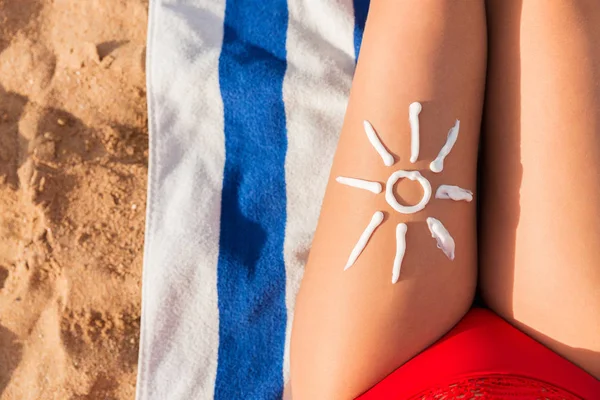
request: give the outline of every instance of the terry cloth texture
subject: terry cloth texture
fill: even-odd
[[[280,399],[289,376],[289,342],[295,299],[310,246],[344,115],[369,2],[360,0],[151,0],[147,60],[150,133],[150,160],[139,367],[137,390],[137,400],[244,399]]]

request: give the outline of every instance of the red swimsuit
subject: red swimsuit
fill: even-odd
[[[515,328],[490,311],[482,309],[472,309],[456,327],[435,344],[405,364],[359,398],[360,400],[453,399],[475,399],[479,400],[498,399],[573,399],[600,400],[600,381]]]

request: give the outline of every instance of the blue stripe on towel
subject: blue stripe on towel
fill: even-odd
[[[355,57],[358,61],[359,52],[361,45],[363,35],[367,17],[370,1],[368,0],[353,0],[355,22],[354,33],[354,39]]]
[[[226,0],[223,43],[219,63],[219,79],[224,108],[225,154],[217,283],[219,315],[219,346],[215,396],[216,400],[247,399],[275,399],[281,397],[283,389],[282,369],[285,337],[286,318],[285,287],[286,282],[283,249],[286,219],[286,197],[284,164],[287,146],[285,113],[282,88],[286,65],[286,38],[288,14],[286,0]]]

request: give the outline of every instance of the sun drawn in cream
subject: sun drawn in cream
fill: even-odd
[[[410,214],[418,212],[424,209],[430,201],[432,194],[431,183],[417,170],[397,170],[390,175],[386,183],[385,198],[387,203],[397,212],[403,214]],[[441,221],[433,217],[428,217],[426,221],[432,237],[437,241],[437,245],[451,261],[455,259],[455,243],[452,237]],[[392,188],[399,179],[409,179],[417,182],[423,187],[423,196],[417,204],[409,206],[399,203]],[[366,246],[375,229],[383,222],[384,216],[382,211],[376,211],[351,252],[344,270],[350,268],[356,261]],[[411,151],[410,162],[415,163],[418,159],[420,144],[420,136],[419,117],[422,107],[418,101],[409,105],[409,120],[411,132]],[[429,169],[436,174],[443,171],[445,158],[449,155],[458,137],[461,122],[457,119],[455,123],[449,130],[446,142],[439,152],[438,156],[430,164]],[[396,251],[392,271],[392,283],[396,283],[399,279],[402,261],[406,250],[406,242],[407,226],[404,222],[396,226]],[[456,186],[443,184],[438,187],[435,194],[435,199],[447,199],[457,201],[473,201],[473,192]],[[369,122],[364,120],[364,129],[371,144],[380,155],[385,166],[391,167],[395,162],[394,158],[383,145],[373,127]],[[336,178],[337,183],[369,191],[376,194],[382,193],[383,188],[381,183],[360,179],[340,176]]]

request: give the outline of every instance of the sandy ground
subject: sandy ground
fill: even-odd
[[[147,166],[147,125],[144,66],[148,0],[0,0],[0,399],[134,399],[140,313],[140,294]]]

